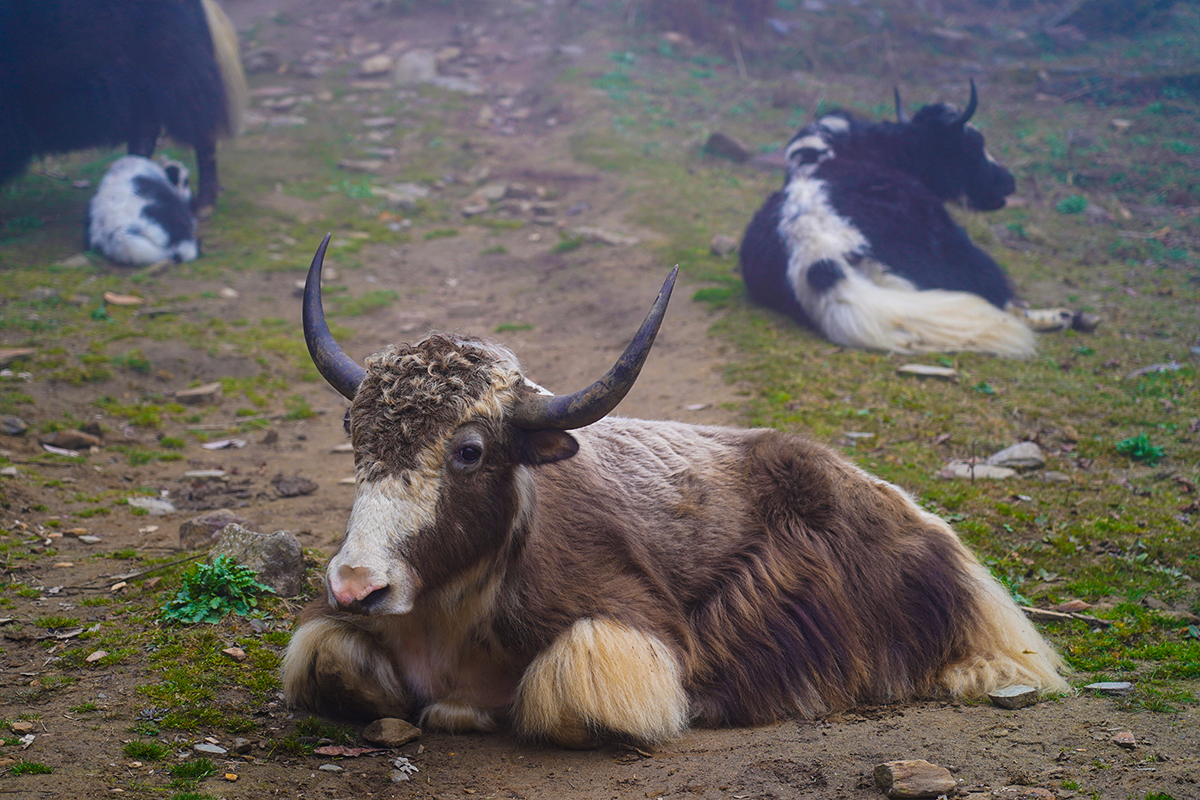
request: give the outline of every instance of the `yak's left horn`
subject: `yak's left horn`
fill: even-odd
[[[532,395],[522,400],[514,410],[514,422],[518,427],[529,430],[553,429],[566,430],[584,427],[604,417],[616,407],[632,387],[648,355],[662,321],[678,271],[677,265],[668,276],[651,309],[631,342],[613,367],[601,378],[585,389],[563,396]]]
[[[977,107],[978,102],[976,85],[971,77],[970,82],[971,93],[969,102],[967,108],[954,121],[953,125],[958,126],[962,126],[966,124],[974,114]]]
[[[329,329],[324,315],[321,293],[321,274],[323,259],[331,237],[327,233],[315,254],[308,273],[303,298],[303,328],[308,349],[316,367],[329,384],[347,398],[353,400],[357,390],[365,375],[365,369],[346,354],[334,339]]]
[[[897,121],[902,124],[906,124],[911,121],[903,106],[898,86],[894,86],[894,95]]]

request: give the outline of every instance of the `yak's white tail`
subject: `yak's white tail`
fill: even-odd
[[[857,348],[884,350],[904,354],[956,351],[982,352],[1013,358],[1027,358],[1035,353],[1035,337],[1030,328],[1019,319],[972,293],[938,290],[919,290],[879,285],[855,270],[847,270],[845,276],[820,294],[797,292],[806,311],[827,338],[836,343]]]

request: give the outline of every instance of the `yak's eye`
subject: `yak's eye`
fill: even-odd
[[[477,443],[462,443],[454,450],[453,459],[454,465],[461,469],[471,469],[478,466],[481,462],[483,454],[483,447]]]

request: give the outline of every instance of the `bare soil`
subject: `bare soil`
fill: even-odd
[[[220,772],[238,775],[236,782],[211,777],[199,791],[223,798],[495,797],[500,798],[876,798],[871,769],[886,760],[922,758],[952,769],[965,791],[990,792],[1004,786],[1039,787],[1061,798],[1139,798],[1162,791],[1177,799],[1200,798],[1200,722],[1194,709],[1165,713],[1131,710],[1119,699],[1081,694],[1018,710],[934,702],[874,708],[750,729],[698,730],[652,752],[616,746],[581,753],[520,742],[505,734],[455,736],[431,733],[395,752],[339,760],[340,773],[317,770],[335,759],[276,755],[256,748],[253,759],[217,759]],[[653,231],[636,229],[623,215],[624,178],[573,161],[568,138],[591,120],[588,95],[568,96],[552,80],[564,67],[552,57],[561,25],[552,7],[519,15],[490,14],[491,4],[423,7],[405,15],[354,13],[368,4],[303,0],[230,0],[226,7],[241,31],[253,28],[291,63],[319,45],[336,50],[356,37],[433,48],[463,43],[455,27],[477,11],[487,35],[471,44],[482,65],[477,77],[490,88],[516,86],[534,113],[502,132],[474,130],[494,180],[550,187],[560,206],[586,208],[580,221],[640,238],[638,246],[591,248],[584,264],[546,245],[557,240],[556,228],[529,226],[502,235],[506,253],[481,255],[497,235],[465,225],[458,236],[402,244],[370,243],[354,254],[363,267],[341,271],[352,297],[372,288],[396,290],[402,303],[353,319],[335,319],[355,332],[345,347],[358,359],[386,344],[438,328],[501,336],[520,356],[529,377],[558,392],[582,387],[612,363],[645,313],[670,265],[656,260]],[[186,462],[156,462],[136,467],[102,453],[85,464],[38,467],[86,495],[153,485],[167,492],[182,510],[165,518],[113,514],[75,523],[102,540],[88,545],[69,535],[52,541],[55,557],[26,562],[9,578],[56,591],[17,600],[2,616],[23,620],[59,613],[102,622],[112,609],[79,607],[81,598],[107,592],[122,564],[87,556],[130,549],[159,556],[178,551],[178,524],[203,508],[233,507],[263,530],[291,529],[307,548],[329,553],[340,535],[352,499],[351,456],[333,451],[342,441],[343,399],[324,385],[299,382],[291,389],[306,396],[319,415],[302,421],[271,420],[270,430],[250,433],[246,448],[207,452],[189,447]],[[36,714],[34,744],[4,746],[0,757],[52,764],[53,775],[0,775],[0,795],[27,798],[81,798],[162,795],[161,764],[135,764],[121,753],[142,705],[136,688],[157,679],[136,662],[82,672],[73,686],[33,699],[21,692],[48,670],[55,651],[31,636],[11,635],[0,646],[0,717]],[[626,415],[737,425],[740,389],[723,378],[729,347],[708,333],[716,312],[688,300],[689,287],[682,285],[641,380],[619,409]],[[293,273],[250,272],[224,280],[171,281],[161,295],[197,297],[193,313],[229,319],[272,316],[300,321]],[[195,342],[160,341],[141,347],[160,375],[113,378],[101,391],[121,398],[258,371],[252,360],[234,354],[199,357]],[[6,523],[18,530],[64,513],[61,490],[6,478]],[[29,386],[41,418],[93,418],[96,387],[37,381]],[[296,220],[319,213],[305,201],[264,186],[255,203]],[[225,167],[270,151],[276,133],[252,128],[250,135],[227,146]],[[261,710],[261,730],[246,735],[260,742],[292,730],[298,718],[277,702]],[[269,483],[279,473],[307,477],[321,487],[312,495],[283,499]],[[310,93],[326,83],[284,74],[254,77],[253,86],[279,85]],[[0,443],[16,465],[26,463],[40,452],[33,434]],[[224,468],[231,479],[215,488],[183,479],[185,469]],[[405,783],[391,782],[391,757],[404,754],[421,770]],[[221,246],[221,203],[205,234]],[[1111,740],[1119,731],[1133,731],[1137,747],[1124,750]],[[104,714],[84,716],[69,709],[93,701]],[[474,126],[476,101],[456,124]],[[177,735],[183,749],[202,737]],[[603,42],[589,41],[590,52],[607,53]],[[236,421],[234,404],[226,403],[225,421]],[[745,220],[737,219],[724,232],[736,234]],[[240,623],[231,621],[220,632],[230,636]],[[232,736],[210,732],[226,748]],[[294,23],[271,26],[281,13]],[[326,266],[340,268],[336,249]],[[146,434],[128,429],[130,442]]]

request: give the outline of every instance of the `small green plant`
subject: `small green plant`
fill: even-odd
[[[1055,207],[1058,212],[1062,214],[1079,214],[1086,210],[1088,203],[1087,199],[1081,195],[1071,195],[1057,202]]]
[[[52,767],[41,763],[21,761],[9,767],[9,774],[13,775],[36,774],[49,774],[53,772]]]
[[[496,326],[494,330],[495,333],[503,333],[533,330],[533,324],[521,322],[522,323],[502,323]]]
[[[986,395],[995,395],[996,391],[990,384],[984,381],[981,381],[972,388],[978,393]]]
[[[144,761],[160,761],[168,755],[169,751],[167,746],[157,741],[134,740],[127,743],[123,749],[124,755],[129,758]]]
[[[1117,452],[1128,456],[1134,460],[1146,463],[1150,466],[1156,466],[1165,455],[1164,448],[1152,444],[1145,432],[1137,436],[1124,439],[1116,444]]]
[[[221,554],[210,564],[202,563],[194,565],[183,574],[182,585],[177,595],[167,603],[160,615],[165,619],[192,624],[200,622],[215,624],[230,613],[246,617],[258,606],[258,595],[274,591],[257,581],[255,570],[239,564],[227,556]]]
[[[199,758],[169,767],[169,771],[172,776],[171,786],[178,788],[190,788],[200,781],[213,775],[218,771],[215,765],[209,758]]]

